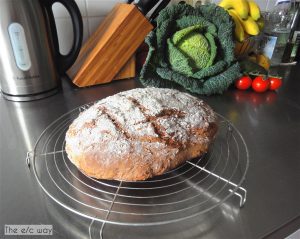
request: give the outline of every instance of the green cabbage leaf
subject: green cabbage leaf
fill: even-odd
[[[222,8],[214,4],[205,5],[194,8],[186,4],[179,4],[168,7],[161,11],[155,22],[157,27],[148,35],[145,41],[149,45],[149,50],[146,61],[141,71],[140,78],[141,82],[146,86],[163,87],[176,88],[180,86],[193,93],[209,95],[211,94],[224,92],[233,81],[240,76],[240,70],[239,65],[234,56],[233,28],[234,24],[227,12]]]

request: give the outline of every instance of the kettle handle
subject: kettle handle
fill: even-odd
[[[83,34],[83,24],[81,14],[79,9],[77,5],[74,0],[45,0],[41,2],[45,5],[47,16],[48,14],[49,25],[52,33],[55,56],[56,61],[59,73],[63,74],[70,68],[75,61],[79,53],[82,44]],[[58,38],[57,34],[55,21],[52,9],[52,5],[56,2],[61,3],[68,11],[71,17],[72,22],[73,26],[73,43],[70,52],[66,55],[62,55],[59,51],[59,47]]]

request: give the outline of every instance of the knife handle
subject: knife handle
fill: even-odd
[[[153,12],[149,18],[149,19],[152,23],[153,25],[153,22],[158,15],[159,15],[160,11],[164,9],[166,7],[167,7],[170,2],[170,0],[162,0]]]
[[[145,15],[160,1],[158,0],[141,0],[137,3],[135,3],[136,7],[144,14],[142,15]]]

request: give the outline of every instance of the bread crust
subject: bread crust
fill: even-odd
[[[66,134],[66,150],[68,157],[74,165],[86,175],[99,179],[130,181],[144,180],[159,175],[178,166],[188,160],[202,155],[207,152],[209,146],[217,131],[216,115],[208,105],[197,98],[185,93],[170,89],[146,88],[138,88],[133,90],[122,92],[99,101],[78,116],[70,126]]]

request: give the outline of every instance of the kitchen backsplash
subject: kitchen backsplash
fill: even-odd
[[[75,0],[81,12],[83,20],[83,26],[84,34],[83,39],[84,41],[92,34],[103,19],[106,15],[113,7],[117,2],[128,2],[125,0]],[[55,3],[53,6],[54,15],[56,20],[57,29],[58,33],[60,49],[61,53],[64,54],[68,53],[71,47],[73,39],[72,33],[73,35],[71,20],[69,15],[66,9],[59,3]],[[255,0],[259,4],[262,11],[266,11],[272,8],[277,0]],[[217,3],[220,1],[218,0],[212,0],[212,2]],[[178,2],[181,0],[174,0],[174,2]],[[202,0],[203,3],[208,0]]]

